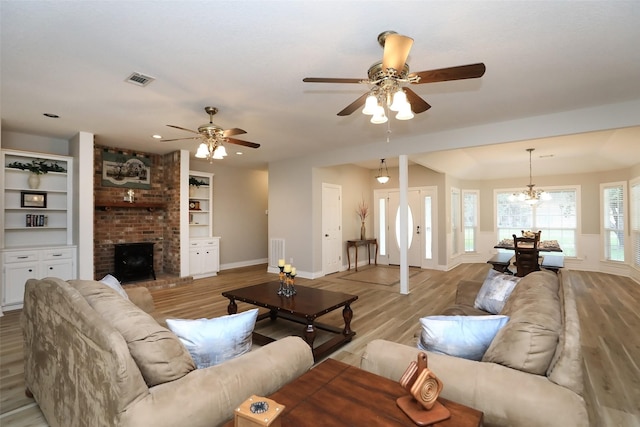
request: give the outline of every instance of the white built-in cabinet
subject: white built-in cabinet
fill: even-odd
[[[217,275],[219,269],[220,237],[213,237],[213,174],[199,171],[189,171],[189,181],[197,180],[198,185],[189,185],[189,234],[190,238],[189,257],[189,274],[195,278],[199,278]]]
[[[31,278],[57,277],[66,280],[76,278],[77,249],[72,243],[72,184],[73,158],[66,156],[10,150],[1,150],[3,202],[0,221],[0,260],[2,279],[2,305],[3,311],[22,307],[25,282]],[[11,166],[17,164],[32,164],[42,162],[56,170],[39,175],[36,180],[29,170],[23,170]],[[34,179],[40,183],[33,183]]]

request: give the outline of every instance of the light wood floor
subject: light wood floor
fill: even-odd
[[[571,279],[576,291],[582,328],[586,389],[585,393],[593,426],[640,426],[640,314],[640,285],[627,278],[600,273],[571,271]],[[330,356],[356,366],[366,343],[375,338],[382,338],[415,346],[414,332],[418,329],[418,317],[437,313],[453,302],[457,282],[463,278],[483,279],[489,267],[485,264],[464,264],[448,272],[428,270],[412,270],[410,280],[412,293],[400,296],[397,285],[386,286],[369,283],[376,274],[388,278],[388,267],[370,267],[368,279],[356,281],[352,271],[338,273],[316,280],[296,279],[297,284],[356,294],[360,297],[352,306],[354,313],[352,328],[357,334],[353,341]],[[175,317],[189,318],[212,317],[226,314],[227,300],[220,295],[222,291],[275,279],[275,275],[267,273],[265,265],[224,271],[217,277],[197,280],[192,284],[152,291],[157,309]],[[22,356],[22,339],[19,326],[19,311],[13,311],[0,318],[0,426],[7,427],[47,426],[35,402],[24,395]],[[323,322],[341,326],[340,310],[322,317]],[[239,311],[250,308],[239,303]]]

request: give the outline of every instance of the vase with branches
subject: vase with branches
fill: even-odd
[[[366,237],[366,232],[365,221],[368,216],[369,212],[369,210],[368,206],[364,200],[363,199],[360,203],[359,201],[356,211],[357,215],[361,221],[361,228],[360,239],[365,241]]]

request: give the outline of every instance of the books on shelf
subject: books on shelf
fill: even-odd
[[[48,217],[47,215],[39,214],[26,214],[26,227],[44,227],[48,225]]]

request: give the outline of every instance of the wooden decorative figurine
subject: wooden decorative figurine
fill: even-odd
[[[235,410],[234,423],[234,427],[281,427],[281,421],[279,417],[284,410],[285,406],[278,403],[270,399],[253,395],[244,402]]]
[[[427,357],[426,353],[422,352],[418,354],[417,361],[411,362],[407,369],[400,380],[400,385],[408,391],[411,395],[399,397],[396,402],[398,406],[415,423],[420,426],[426,426],[449,418],[450,414],[449,410],[437,401],[443,387],[442,382],[427,367]]]

